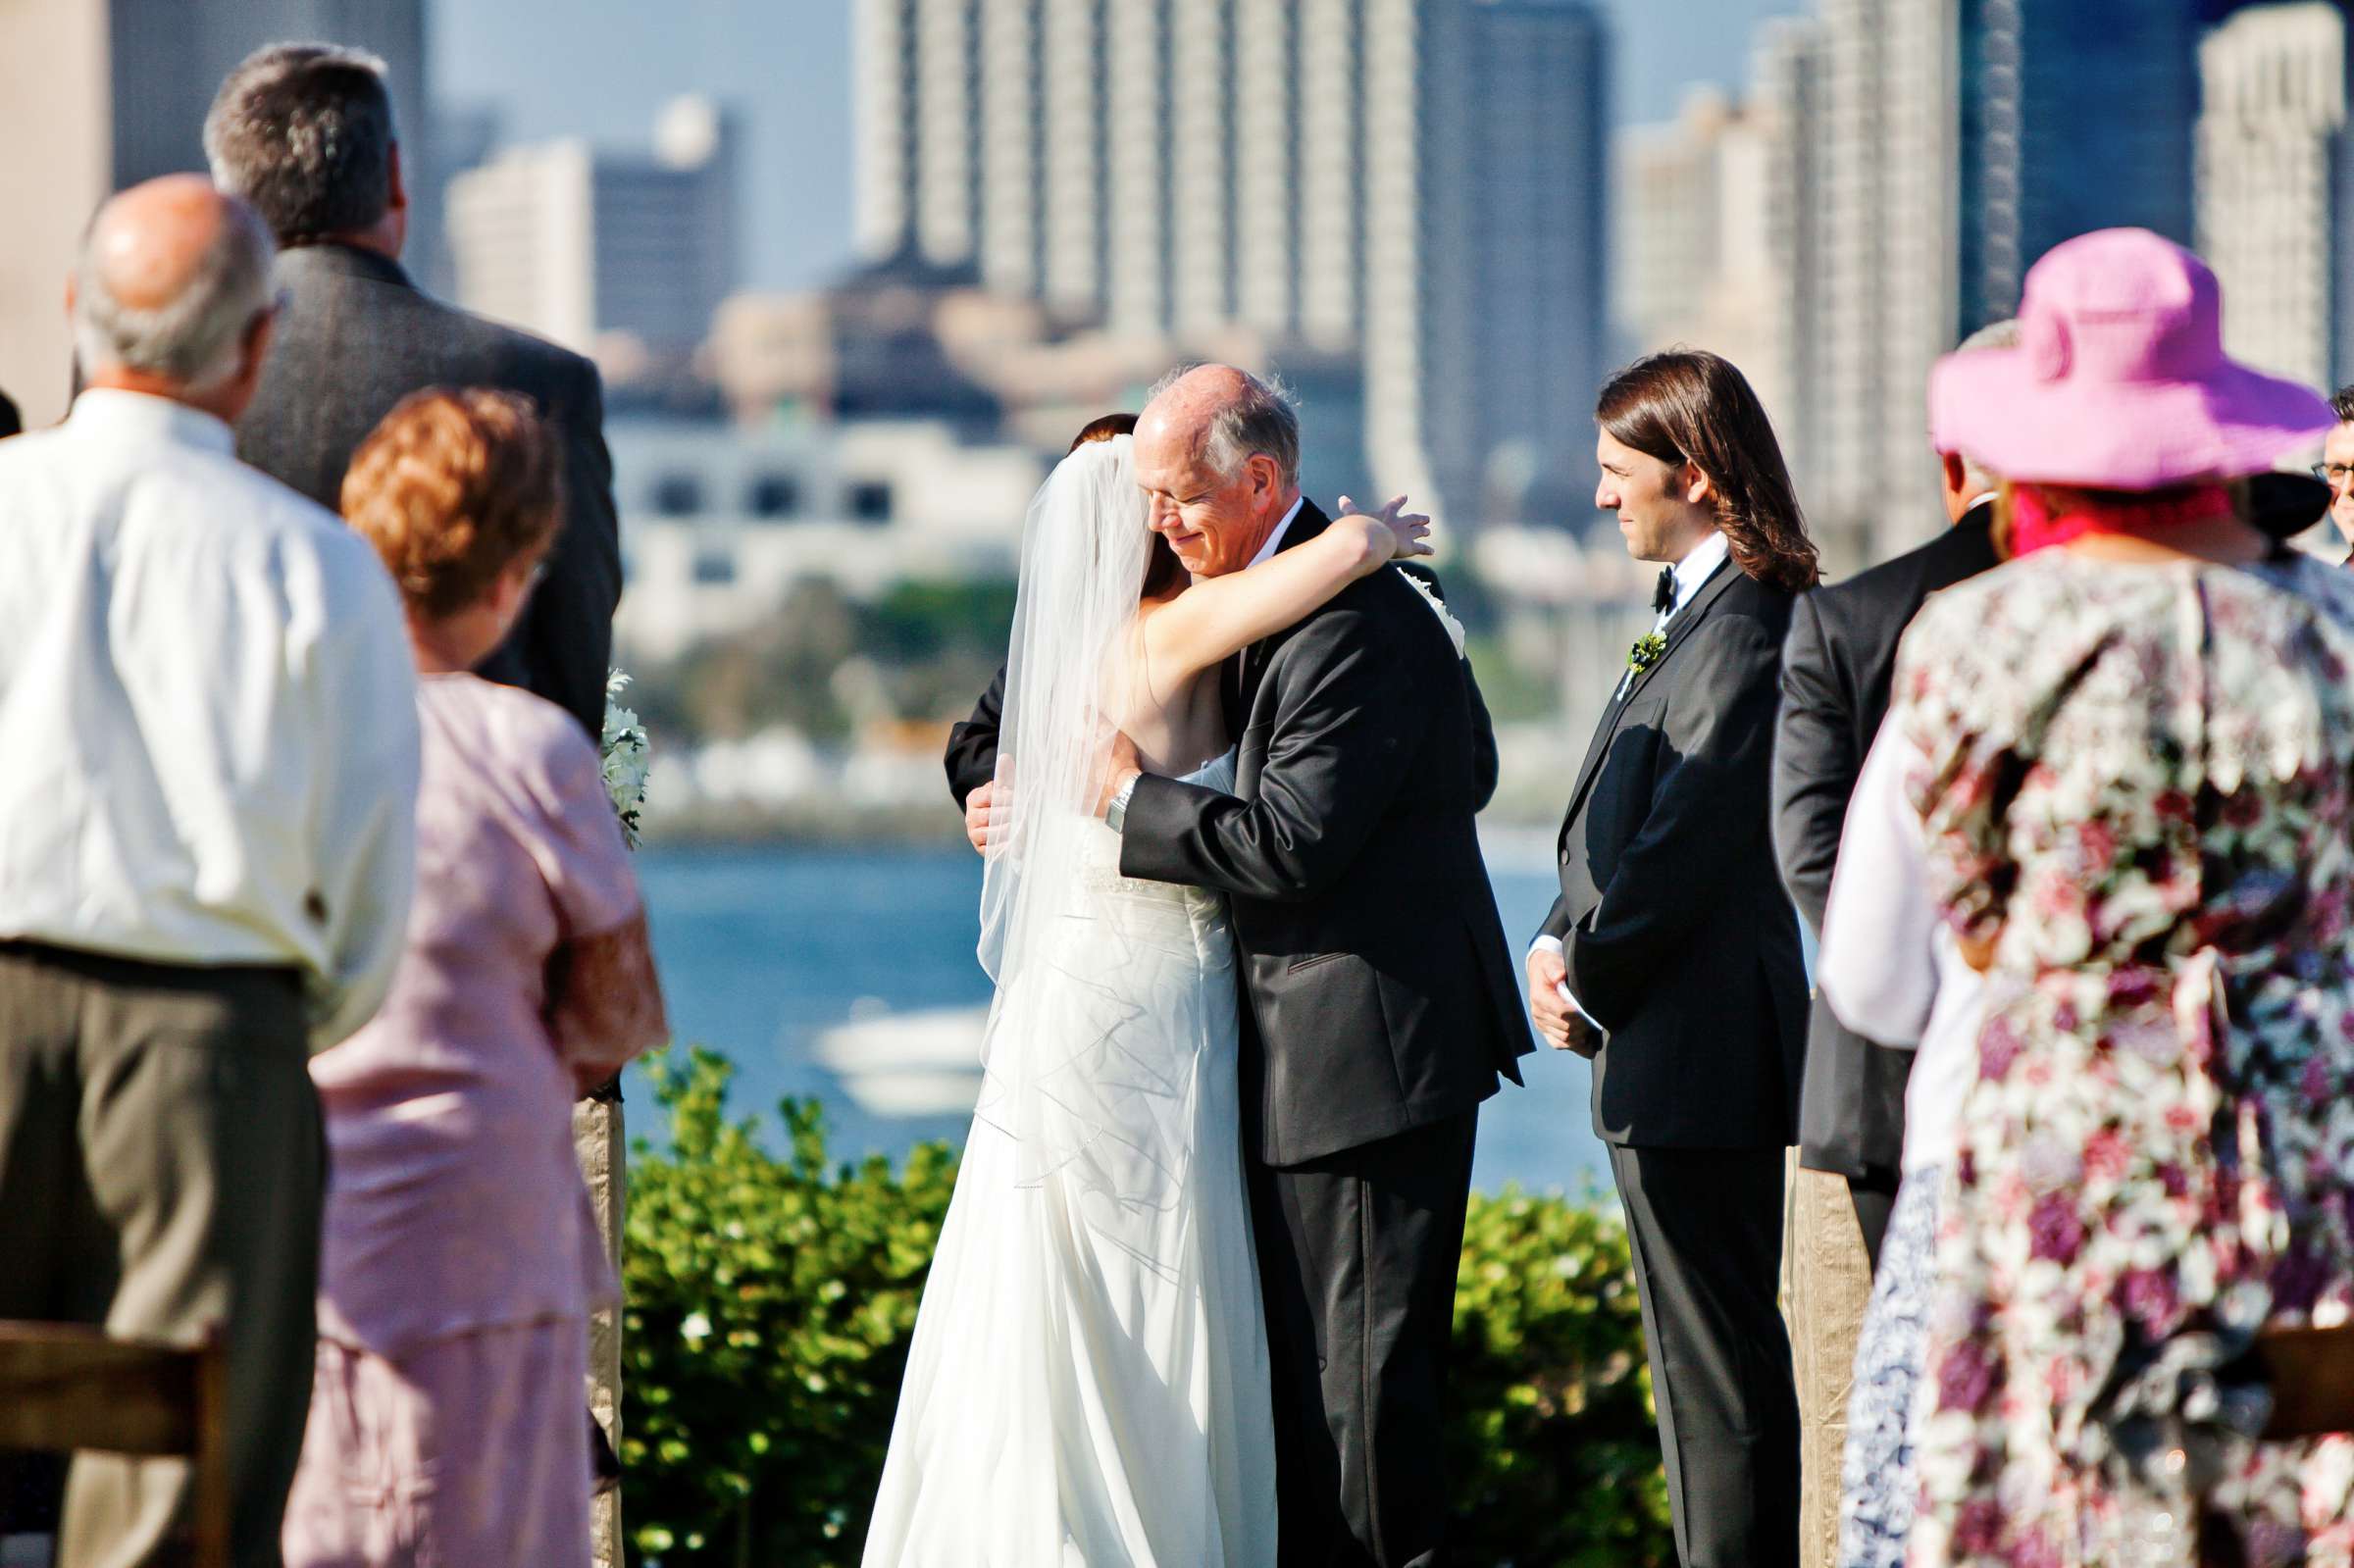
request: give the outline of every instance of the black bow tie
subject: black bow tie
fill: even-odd
[[[1658,577],[1652,607],[1657,614],[1668,614],[1675,606],[1676,594],[1674,569],[1670,567],[1663,567]]]

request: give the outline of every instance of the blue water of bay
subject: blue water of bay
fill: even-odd
[[[832,1153],[845,1159],[876,1150],[896,1157],[921,1138],[962,1141],[979,1077],[973,1051],[992,986],[974,958],[981,862],[961,846],[650,848],[639,860],[676,1038],[717,1049],[735,1064],[733,1110],[770,1114],[780,1096],[816,1097],[826,1106]],[[1485,1190],[1511,1181],[1538,1189],[1609,1188],[1607,1161],[1588,1118],[1588,1064],[1572,1055],[1546,1050],[1521,1059],[1526,1087],[1508,1086],[1482,1107],[1473,1181]],[[1558,887],[1544,844],[1489,844],[1489,871],[1506,931],[1517,944],[1538,927]],[[636,1068],[625,1085],[633,1129],[659,1133],[650,1087]]]

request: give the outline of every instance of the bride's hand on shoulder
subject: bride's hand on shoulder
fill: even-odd
[[[1433,523],[1427,515],[1403,512],[1407,498],[1400,494],[1375,513],[1362,513],[1349,496],[1339,497],[1341,513],[1333,526],[1352,530],[1359,535],[1367,558],[1367,573],[1390,561],[1435,554],[1428,540]]]

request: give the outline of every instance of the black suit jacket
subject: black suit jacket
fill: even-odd
[[[952,726],[944,759],[951,793],[961,811],[971,793],[994,778],[1000,730],[1005,669],[1003,665],[977,701],[969,718]]]
[[[1903,632],[1929,594],[1996,565],[1990,531],[1992,505],[1985,502],[1933,540],[1839,584],[1802,596],[1793,614],[1782,661],[1782,705],[1774,753],[1773,805],[1778,859],[1790,895],[1817,933],[1820,932],[1846,811],[1864,761],[1889,705],[1896,652]],[[1856,1177],[1887,1178],[1898,1169],[1902,1151],[1905,1090],[1914,1053],[1881,1046],[1844,1028],[1818,994],[1813,1006],[1799,1116],[1801,1162],[1811,1168]]]
[[[1496,784],[1492,729],[1474,681],[1416,589],[1386,569],[1357,582],[1299,623],[1245,651],[1234,702],[1242,722],[1236,795],[1149,775],[1139,781],[1126,814],[1120,869],[1128,876],[1220,889],[1229,895],[1250,1015],[1244,1080],[1245,1129],[1269,1166],[1296,1166],[1467,1111],[1493,1093],[1534,1044],[1518,1008],[1514,973],[1474,829]],[[1329,520],[1305,505],[1285,537],[1286,548],[1315,535]]]
[[[1775,872],[1768,819],[1769,773],[1780,653],[1793,600],[1789,592],[1755,582],[1726,562],[1669,621],[1664,653],[1605,710],[1571,794],[1558,847],[1562,891],[1542,931],[1562,939],[1571,990],[1606,1035],[1594,1065],[1593,1115],[1596,1134],[1612,1142],[1648,1146],[1738,1148],[1786,1146],[1792,1135],[1803,1052],[1806,986],[1797,921]]]
[[[593,364],[579,355],[442,304],[415,287],[397,263],[362,250],[321,243],[282,251],[276,266],[284,304],[256,396],[238,426],[238,457],[336,512],[342,481],[354,450],[403,396],[428,386],[486,386],[532,397],[560,432],[565,448],[566,518],[544,576],[510,639],[480,668],[486,677],[533,691],[568,709],[593,735],[601,733],[613,614],[623,579],[610,462],[602,431],[601,384]]]

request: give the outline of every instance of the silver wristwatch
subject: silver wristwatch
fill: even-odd
[[[1105,822],[1109,829],[1116,834],[1123,833],[1126,812],[1142,774],[1132,775],[1116,793],[1110,802],[1105,814]]]

